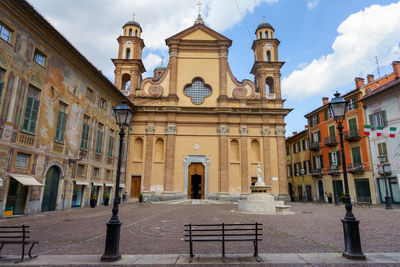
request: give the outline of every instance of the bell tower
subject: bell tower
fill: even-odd
[[[263,23],[259,24],[256,30],[256,39],[253,43],[252,47],[255,57],[255,61],[253,66],[251,72],[255,77],[256,91],[260,93],[260,98],[275,99],[281,99],[281,89],[280,82],[281,74],[280,70],[284,63],[285,62],[279,62],[278,53],[278,48],[280,41],[274,37],[275,30],[270,24],[264,21]]]
[[[141,38],[142,29],[139,23],[133,19],[127,22],[123,27],[123,34],[117,38],[119,44],[118,59],[112,59],[115,66],[115,78],[114,85],[122,91],[124,91],[126,95],[136,95],[136,90],[140,90],[140,86],[142,79],[142,74],[146,71],[142,61],[142,51],[145,46],[143,41]]]

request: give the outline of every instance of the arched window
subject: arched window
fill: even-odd
[[[271,60],[271,54],[269,50],[268,50],[266,56],[267,58],[267,62],[270,62]]]
[[[231,140],[230,148],[231,162],[238,162],[240,160],[239,151],[239,142],[236,140]]]
[[[133,157],[135,160],[142,160],[143,158],[143,139],[141,138],[136,138],[134,142],[133,153],[134,154]]]
[[[126,51],[126,59],[130,59],[130,48],[127,48]]]
[[[192,83],[185,86],[184,90],[184,94],[189,97],[191,97],[191,99],[193,103],[198,105],[203,103],[205,98],[211,95],[211,89],[209,85],[205,84],[201,78],[195,78]]]
[[[163,161],[164,159],[164,140],[162,138],[158,138],[155,143],[155,161]]]
[[[158,74],[158,78],[160,78],[162,73],[160,71]]]
[[[138,35],[138,31],[136,30],[135,30],[135,37],[139,36]]]
[[[121,90],[128,90],[129,92],[130,88],[130,85],[131,77],[128,73],[124,73],[121,78]]]
[[[266,83],[267,87],[266,89],[267,93],[272,94],[276,93],[274,91],[274,81],[272,77],[268,77],[266,79]]]
[[[250,154],[250,158],[252,163],[256,163],[260,162],[260,145],[258,141],[256,140],[252,140],[251,143]]]
[[[260,31],[259,35],[259,39],[262,39],[262,32]]]
[[[265,31],[265,38],[268,39],[268,33],[269,32]]]
[[[129,29],[129,36],[132,36],[132,29]]]

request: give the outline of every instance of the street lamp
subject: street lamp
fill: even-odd
[[[304,179],[305,170],[302,168],[300,171],[301,176],[302,174],[303,181],[302,179],[303,193],[303,202],[306,202],[307,201],[305,188]]]
[[[335,206],[340,206],[340,205],[339,201],[340,202],[338,194],[337,185],[337,179],[334,179],[335,183],[334,184],[333,190],[334,188],[334,196]],[[334,165],[332,165],[335,172],[336,168],[338,168],[336,164]]]
[[[392,207],[392,203],[391,198],[389,195],[388,185],[387,183],[385,166],[387,166],[387,158],[385,154],[381,153],[378,157],[379,160],[381,165],[384,178],[385,185],[386,191],[385,201],[386,205],[386,209],[393,209]]]
[[[129,126],[133,113],[128,106],[126,100],[122,100],[122,104],[113,109],[116,122],[120,129],[119,152],[118,163],[117,167],[116,182],[115,194],[112,211],[112,216],[110,220],[107,224],[106,240],[104,253],[101,258],[101,261],[118,261],[121,257],[119,250],[120,231],[121,223],[118,217],[118,206],[120,202],[119,191],[120,178],[121,168],[121,164],[123,145],[123,141],[125,134],[125,128]]]
[[[329,104],[331,110],[334,118],[337,124],[337,128],[339,132],[340,139],[340,143],[342,158],[343,174],[345,186],[345,197],[344,197],[346,213],[342,220],[344,233],[345,246],[345,250],[342,255],[347,258],[354,259],[363,260],[367,258],[363,253],[361,249],[361,244],[359,230],[359,221],[355,217],[352,212],[352,206],[349,191],[347,176],[346,163],[344,150],[343,137],[343,127],[342,123],[345,118],[346,109],[348,102],[344,98],[339,95],[341,94],[337,92],[333,95],[335,96]]]

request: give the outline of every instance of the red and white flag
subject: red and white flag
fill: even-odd
[[[390,127],[389,137],[394,138],[396,133],[397,128],[395,127]]]
[[[384,127],[382,126],[378,126],[377,129],[377,133],[376,131],[377,136],[382,136],[383,130]]]

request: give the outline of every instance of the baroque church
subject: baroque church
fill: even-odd
[[[254,82],[250,80],[237,81],[232,73],[228,63],[229,48],[233,41],[206,26],[200,14],[194,25],[164,40],[169,49],[169,58],[167,66],[161,65],[155,68],[153,77],[143,78],[142,74],[146,71],[142,61],[142,51],[145,45],[140,24],[134,20],[127,22],[123,27],[123,34],[117,38],[119,45],[118,58],[113,60],[115,67],[115,84],[131,101],[136,106],[129,134],[130,145],[128,150],[127,179],[130,197],[135,198],[142,192],[143,198],[152,201],[178,199],[187,199],[236,200],[246,198],[250,191],[250,186],[257,181],[257,165],[261,164],[261,174],[266,185],[271,186],[271,192],[276,198],[288,200],[285,149],[285,125],[284,118],[291,110],[284,107],[280,84],[281,74],[280,70],[284,63],[278,60],[278,52],[279,40],[274,37],[275,31],[270,24],[265,22],[259,25],[255,31],[256,39],[251,47],[254,52],[254,64],[250,73],[254,75]]]

